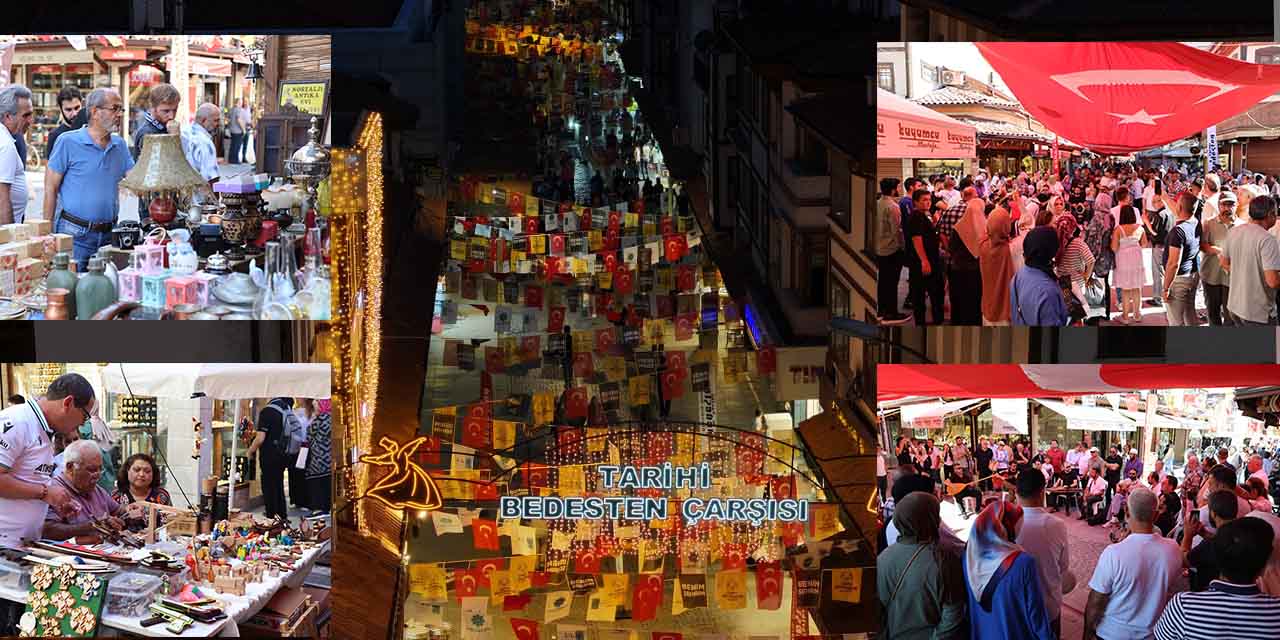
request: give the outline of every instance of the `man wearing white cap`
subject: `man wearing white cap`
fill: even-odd
[[[1143,466],[1143,462],[1138,456],[1138,450],[1132,447],[1129,451],[1129,457],[1126,461],[1123,468],[1123,477],[1130,477],[1130,470],[1135,471],[1138,478],[1142,478]]]

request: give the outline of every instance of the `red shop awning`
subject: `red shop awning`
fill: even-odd
[[[1120,154],[1158,147],[1190,135],[1243,112],[1280,89],[1280,66],[1247,63],[1175,42],[1138,43],[1120,42],[994,42],[974,44],[1026,109],[1051,131],[1102,154]]]
[[[881,401],[910,396],[922,396],[952,399],[969,398],[1014,398],[1047,397],[1193,387],[1240,387],[1273,385],[1280,381],[1280,365],[1262,365],[1060,364],[1037,365],[994,364],[990,365],[881,365],[877,370],[878,396]]]
[[[914,103],[882,89],[877,90],[877,158],[943,159],[976,157],[976,128],[946,115]]]

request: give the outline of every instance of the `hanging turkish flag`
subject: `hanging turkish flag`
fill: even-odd
[[[616,342],[615,327],[608,327],[596,330],[595,335],[595,351],[602,355],[610,354]]]
[[[530,285],[525,287],[525,307],[540,308],[543,306],[543,287],[535,285]]]
[[[655,296],[656,306],[656,317],[661,318],[669,318],[673,316],[675,312],[675,305],[671,297],[664,295]]]
[[[480,560],[475,562],[473,569],[476,573],[479,586],[487,588],[491,587],[490,577],[494,571],[501,571],[505,569],[506,563],[505,559],[496,559]]]
[[[529,235],[537,234],[539,231],[540,218],[536,216],[532,216],[523,218],[524,228],[524,234]]]
[[[512,618],[510,621],[516,640],[540,640],[538,622],[533,620]]]
[[[632,595],[632,619],[637,622],[645,621],[654,619],[658,610],[662,603],[664,592],[664,584],[662,575],[656,574],[642,574],[638,579]]]
[[[526,207],[525,200],[525,194],[517,192],[508,192],[507,204],[508,210],[512,215],[523,216]]]
[[[574,561],[574,573],[600,574],[600,557],[593,547],[579,549],[576,554]]]
[[[1120,154],[1153,148],[1185,137],[1241,113],[1280,90],[1280,67],[1242,62],[1176,42],[995,42],[974,44],[1024,106],[1052,132],[1099,153]]]
[[[561,234],[556,234],[551,236],[550,248],[550,253],[555,256],[563,256],[565,253],[565,236]]]
[[[745,569],[746,565],[747,548],[745,543],[727,543],[723,545],[721,556],[721,571],[727,571]]]
[[[480,550],[491,550],[495,551],[499,550],[498,534],[496,521],[479,518],[475,518],[472,523],[473,533],[473,544],[475,549]]]
[[[532,600],[532,594],[526,593],[504,597],[503,608],[503,612],[522,611]],[[517,630],[517,638],[524,638],[519,631]],[[529,637],[537,639],[535,627],[535,635]],[[517,620],[513,620],[513,627],[516,621]]]
[[[582,209],[579,215],[579,229],[583,231],[587,231],[592,229],[592,213],[590,209]]]
[[[661,234],[670,234],[675,232],[674,223],[674,219],[669,216],[661,218]]]
[[[523,359],[527,361],[539,358],[541,351],[540,346],[541,336],[537,335],[530,335],[521,337],[520,342],[520,352]]]
[[[522,467],[522,471],[525,475],[525,480],[526,488],[545,488],[549,486],[549,467],[545,465],[527,463]]]
[[[664,237],[665,258],[669,262],[674,262],[680,259],[687,251],[687,243],[683,234],[670,234]]]
[[[671,369],[668,365],[668,369],[661,376],[661,382],[664,400],[670,400],[677,399],[683,396],[684,390],[684,385],[682,384],[683,376],[682,372]]]
[[[563,258],[555,256],[549,256],[544,259],[544,263],[546,268],[546,276],[549,279],[557,275],[563,271],[562,264]]]
[[[767,346],[760,349],[757,353],[757,369],[759,375],[767,375],[776,372],[776,348],[772,346]]]
[[[462,442],[463,445],[474,449],[488,449],[490,445],[490,436],[491,430],[487,419],[467,416],[464,420],[464,424]]]
[[[624,267],[616,270],[614,274],[614,291],[620,295],[630,295],[633,290],[633,274],[631,270]]]
[[[757,608],[761,610],[776,610],[780,608],[783,576],[778,562],[756,563],[756,580]]]
[[[683,351],[666,351],[667,363],[667,369],[673,371],[679,375],[682,381],[687,378],[687,353]]]
[[[619,264],[619,260],[616,252],[609,252],[604,254],[603,253],[604,269],[605,271],[611,273],[615,273]]]
[[[622,216],[621,212],[615,211],[610,211],[608,214],[608,230],[615,231],[621,227],[622,221]]]
[[[696,285],[696,276],[695,267],[691,265],[683,265],[678,268],[677,277],[677,288],[681,291],[690,291],[694,289]]]
[[[795,477],[791,475],[775,475],[770,477],[769,485],[771,498],[776,500],[789,499],[794,499],[796,496],[796,484]]]
[[[530,574],[531,587],[535,588],[544,587],[551,583],[552,573],[545,571],[532,571]]]
[[[474,491],[473,499],[479,501],[498,501],[499,495],[497,486],[491,482],[483,482],[476,484],[468,483],[473,487]]]
[[[604,239],[604,248],[613,251],[617,251],[620,247],[620,242],[621,230],[612,228],[607,230]]]
[[[673,632],[658,632],[656,631],[651,633],[651,640],[683,640],[683,636],[681,633]]]
[[[568,419],[586,417],[588,404],[587,391],[586,387],[578,387],[567,390],[566,394],[565,403],[565,414]],[[575,355],[575,369],[576,369],[577,360]],[[590,353],[584,355],[590,356]]]
[[[697,321],[697,313],[690,313],[677,316],[675,324],[675,335],[676,339],[682,341],[692,339]]]
[[[803,541],[804,527],[804,523],[800,522],[785,522],[781,524],[781,538],[785,547],[793,547],[797,546]]]
[[[474,569],[458,569],[453,571],[454,577],[454,588],[456,596],[460,599],[476,595],[479,587],[480,575],[478,571]]]
[[[488,402],[481,402],[470,405],[466,414],[470,417],[487,419],[491,418],[490,408]]]
[[[550,333],[561,333],[564,325],[566,309],[562,306],[554,306],[549,309],[548,318],[547,331]]]

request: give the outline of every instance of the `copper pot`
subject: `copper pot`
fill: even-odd
[[[66,320],[70,319],[67,304],[67,299],[71,292],[64,288],[54,288],[46,291],[47,306],[45,312],[45,319],[52,320]]]
[[[173,221],[176,217],[176,204],[172,198],[166,197],[159,197],[152,200],[148,208],[149,215],[152,221],[158,224],[165,225]]]

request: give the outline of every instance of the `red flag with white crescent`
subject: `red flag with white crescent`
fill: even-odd
[[[682,234],[670,234],[664,237],[664,247],[665,257],[668,262],[674,262],[680,259],[685,253],[687,249],[686,240]]]
[[[510,621],[516,640],[539,640],[539,623],[533,620],[513,618]]]
[[[578,387],[569,389],[566,393],[565,410],[565,414],[567,418],[577,418],[586,417],[588,405],[587,391],[586,387]],[[577,367],[577,360],[575,355],[575,370]],[[590,353],[584,354],[590,359]]]
[[[683,265],[678,268],[677,275],[677,288],[682,291],[690,291],[694,289],[696,285],[696,274],[695,267],[691,265]]]
[[[453,571],[454,577],[454,591],[460,602],[462,598],[473,596],[477,594],[479,587],[480,576],[477,570],[473,569],[457,569]]]
[[[669,368],[661,374],[661,381],[664,400],[670,400],[677,399],[683,396],[684,392],[684,386],[682,382],[684,376],[683,372]]]
[[[499,542],[496,521],[479,518],[475,518],[472,523],[473,533],[473,544],[475,549],[480,550],[490,550],[495,551],[499,550]]]
[[[535,285],[529,285],[525,287],[525,307],[540,308],[543,306],[543,287]]]
[[[508,211],[513,215],[520,216],[524,215],[526,207],[524,194],[519,192],[509,192],[507,202]]]
[[[664,584],[663,577],[658,574],[642,574],[636,582],[632,596],[632,617],[634,621],[641,622],[654,619],[662,603],[664,592]]]
[[[574,377],[585,378],[591,378],[594,374],[594,367],[593,354],[590,352],[575,352],[572,364],[573,372]]]
[[[692,338],[697,324],[697,313],[690,313],[688,314],[682,314],[677,316],[675,324],[675,336],[677,340],[688,340]]]
[[[523,218],[524,232],[525,235],[530,235],[537,234],[539,231],[540,218],[536,216],[531,216]]]
[[[780,608],[783,576],[778,562],[762,562],[756,564],[756,581],[757,607],[761,610],[776,610]]]
[[[1054,133],[1102,154],[1123,154],[1160,146],[1193,134],[1242,113],[1280,89],[1280,67],[1243,62],[1176,42],[994,42],[974,44],[1026,109]]]
[[[574,573],[600,574],[600,556],[594,548],[581,548],[577,552],[574,559]]]
[[[615,329],[613,326],[596,330],[595,352],[604,355],[611,353],[616,342]]]
[[[540,346],[541,336],[537,335],[530,335],[521,337],[520,342],[520,351],[523,359],[527,361],[538,358],[541,351]]]
[[[687,353],[683,351],[666,351],[667,363],[667,368],[676,372],[682,381],[688,377],[687,364]]]
[[[504,570],[506,563],[505,559],[497,558],[476,561],[473,567],[477,577],[479,586],[487,588],[491,586],[490,577],[494,571],[500,571]]]
[[[464,420],[462,444],[473,449],[489,449],[491,440],[490,437],[491,433],[490,422],[487,418],[467,416]]]
[[[549,309],[548,318],[547,331],[550,333],[561,333],[564,325],[565,316],[566,312],[566,308],[562,306],[554,306]]]
[[[614,274],[614,291],[620,295],[628,295],[632,293],[634,288],[633,283],[633,274],[631,270],[624,267],[619,267]]]
[[[515,595],[504,596],[503,609],[504,612],[519,611],[523,610],[532,600],[532,594],[528,593],[523,593]],[[518,632],[516,637],[520,637]]]
[[[727,571],[745,569],[746,565],[747,548],[745,543],[725,543],[721,553],[721,571]]]
[[[776,372],[776,348],[772,346],[766,346],[759,349],[757,353],[757,370],[760,375],[767,375]]]

